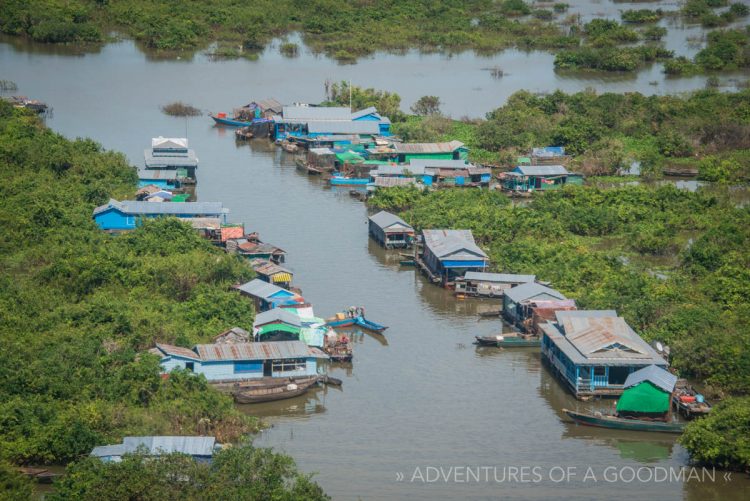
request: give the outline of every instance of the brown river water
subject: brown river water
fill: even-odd
[[[334,189],[295,170],[293,158],[262,139],[236,144],[233,131],[215,128],[207,116],[187,120],[163,116],[158,107],[178,99],[210,111],[229,111],[234,106],[271,95],[285,102],[321,100],[324,80],[351,79],[353,83],[401,93],[405,109],[422,94],[438,95],[452,116],[479,116],[499,105],[516,89],[577,91],[591,85],[601,91],[679,92],[704,87],[704,77],[665,80],[658,65],[630,77],[555,75],[550,53],[509,50],[495,56],[422,54],[380,54],[347,67],[306,52],[296,59],[285,59],[273,45],[256,61],[212,61],[202,55],[180,60],[163,60],[140,52],[132,42],[114,43],[87,54],[0,38],[0,78],[17,81],[20,93],[49,102],[55,110],[47,124],[68,137],[92,137],[108,148],[125,152],[133,164],[140,166],[151,136],[188,136],[199,157],[197,196],[201,201],[220,201],[231,210],[231,218],[288,251],[288,267],[320,317],[354,304],[366,305],[369,318],[390,326],[384,336],[356,333],[353,365],[331,367],[330,374],[343,380],[343,388],[320,388],[296,399],[244,408],[247,413],[260,416],[272,426],[256,439],[256,444],[287,452],[336,499],[488,499],[745,499],[750,480],[744,476],[689,470],[687,452],[669,435],[616,432],[579,427],[564,420],[561,408],[608,408],[612,402],[578,403],[541,364],[537,349],[503,350],[473,347],[473,337],[501,332],[499,320],[478,320],[477,312],[498,307],[492,301],[456,300],[450,293],[425,282],[413,269],[399,267],[398,251],[384,251],[368,238],[365,205],[349,196],[348,189]],[[572,2],[587,17],[632,7],[636,4]],[[701,29],[676,26],[666,43],[689,54],[691,49],[678,41]],[[510,75],[496,80],[484,68],[501,65]]]

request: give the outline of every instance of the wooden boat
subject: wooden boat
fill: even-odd
[[[334,186],[366,186],[370,182],[369,178],[355,178],[347,177],[339,175],[334,175],[329,179],[329,183]]]
[[[629,419],[598,413],[593,414],[576,412],[566,409],[562,409],[566,414],[577,423],[583,425],[622,430],[650,432],[675,433],[682,433],[686,424],[684,423],[633,419]]]
[[[299,150],[299,146],[297,144],[284,140],[279,143],[279,145],[282,149],[288,153],[295,153]]]
[[[234,118],[230,118],[225,116],[220,116],[223,114],[215,115],[209,113],[209,115],[214,121],[216,125],[235,127],[246,127],[251,125],[253,121],[239,120]]]
[[[323,172],[323,170],[308,163],[302,158],[295,158],[295,164],[297,169],[303,172],[305,172],[309,175],[321,175]]]
[[[675,390],[672,396],[672,407],[686,419],[691,419],[708,414],[712,408],[711,404],[705,401],[701,395],[688,385],[686,380],[679,380],[676,385]]]
[[[501,310],[493,310],[491,311],[482,311],[477,314],[482,318],[499,317],[501,313]]]
[[[489,346],[506,348],[521,347],[538,347],[541,343],[539,338],[535,336],[475,336],[475,344],[482,346]]]
[[[416,266],[416,264],[415,260],[411,259],[409,260],[403,260],[399,261],[399,265],[402,266]]]
[[[387,329],[388,327],[369,320],[362,316],[351,317],[347,316],[344,318],[335,318],[327,320],[326,326],[333,327],[351,327],[358,326],[373,332],[380,333]]]
[[[319,381],[319,377],[312,377],[304,380],[298,380],[294,382],[288,382],[283,385],[270,386],[250,387],[242,388],[234,393],[234,398],[237,403],[246,404],[259,403],[293,398],[300,395],[304,394],[308,389]]]

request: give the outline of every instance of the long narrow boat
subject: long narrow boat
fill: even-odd
[[[577,423],[584,425],[613,429],[633,431],[670,433],[682,433],[686,423],[655,421],[622,418],[610,415],[582,413],[566,409],[562,409],[566,414]]]
[[[482,346],[489,346],[506,348],[521,347],[537,347],[541,345],[540,339],[535,336],[528,336],[524,337],[520,336],[475,336],[475,344]]]
[[[368,178],[351,178],[343,176],[337,175],[333,175],[329,180],[330,184],[334,186],[366,186],[370,182]]]
[[[380,333],[387,329],[388,327],[369,320],[361,316],[355,317],[348,317],[341,319],[336,319],[328,321],[326,325],[330,327],[349,327],[358,326],[366,329],[370,331]]]
[[[214,121],[218,125],[234,127],[243,127],[252,125],[252,121],[237,120],[232,118],[224,117],[216,116],[218,115],[208,114]]]
[[[259,403],[293,398],[300,395],[304,394],[308,389],[319,381],[319,377],[312,377],[305,380],[300,380],[280,386],[265,386],[254,388],[250,387],[242,389],[234,393],[234,398],[237,403],[246,404]]]

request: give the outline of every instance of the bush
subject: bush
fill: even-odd
[[[637,24],[646,23],[651,23],[659,21],[663,15],[663,11],[660,9],[655,10],[645,9],[640,9],[636,10],[628,10],[622,13],[622,20],[625,22]]]
[[[690,452],[692,458],[702,464],[722,468],[741,470],[750,470],[750,415],[750,397],[728,399],[715,407],[707,417],[691,422],[679,442]]]

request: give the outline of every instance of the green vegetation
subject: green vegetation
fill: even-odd
[[[209,340],[212,335],[236,325],[250,329],[253,321],[252,305],[230,290],[232,283],[252,277],[252,271],[239,259],[221,252],[197,235],[189,226],[172,218],[149,222],[130,234],[114,237],[102,233],[92,221],[92,209],[110,198],[132,197],[138,176],[122,155],[104,151],[92,140],[69,141],[45,128],[36,117],[0,102],[0,216],[4,237],[0,245],[0,309],[0,459],[18,464],[64,462],[88,453],[94,445],[116,442],[125,434],[213,434],[221,441],[233,441],[258,427],[257,421],[236,411],[231,398],[212,389],[205,380],[182,372],[161,379],[158,359],[152,355],[138,355],[158,341],[186,346]]]
[[[675,75],[686,75],[709,71],[728,70],[736,70],[750,67],[750,25],[743,30],[738,29],[713,31],[708,34],[707,46],[696,54],[695,59],[691,61],[684,57],[679,57],[665,63],[665,73]]]
[[[400,210],[402,217],[418,228],[469,228],[491,257],[494,269],[516,273],[533,273],[546,280],[587,309],[616,309],[646,340],[663,340],[672,347],[671,364],[683,375],[704,383],[710,395],[745,395],[750,393],[750,316],[750,207],[738,207],[730,200],[728,190],[717,189],[693,193],[667,185],[655,187],[642,185],[609,187],[569,186],[562,190],[535,195],[528,207],[514,206],[503,193],[484,190],[443,190],[424,193],[416,188],[394,188],[377,191],[370,203],[379,208]],[[696,421],[686,436],[686,445],[696,459],[721,466],[747,466],[748,454],[747,432],[750,401],[726,399],[727,411],[718,411],[711,421]]]
[[[441,102],[439,97],[435,96],[422,96],[419,100],[412,105],[410,109],[416,115],[420,116],[441,114],[440,109]]]
[[[226,448],[216,454],[211,464],[199,462],[188,456],[180,454],[167,455],[156,458],[148,458],[141,454],[126,455],[123,461],[118,463],[104,463],[95,458],[86,458],[71,465],[66,476],[57,483],[55,492],[48,497],[51,501],[76,499],[83,500],[141,500],[146,501],[227,499],[304,501],[329,499],[318,485],[307,476],[299,474],[292,459],[265,449],[258,449],[248,446]]]
[[[750,467],[750,396],[726,401],[713,409],[710,415],[691,424],[680,439],[681,443],[687,448],[694,460],[704,464],[715,465],[720,467],[747,471]]]
[[[297,57],[299,50],[299,46],[295,43],[283,43],[280,47],[281,54],[287,57]]]
[[[354,110],[361,110],[373,106],[376,108],[381,115],[389,117],[391,121],[396,122],[404,120],[405,116],[400,109],[401,97],[396,93],[384,91],[376,90],[372,88],[364,88],[353,85],[350,86],[349,82],[343,81],[336,83],[331,83],[327,81],[325,84],[325,92],[327,101],[322,105],[339,106],[350,106]]]
[[[639,9],[635,10],[627,10],[622,13],[622,20],[625,22],[637,24],[658,22],[662,18],[664,14],[661,9],[652,10],[650,9]]]
[[[411,2],[348,2],[344,0],[318,0],[307,2],[292,0],[262,0],[250,3],[227,0],[204,2],[134,0],[120,1],[92,0],[11,0],[4,3],[0,31],[14,35],[26,35],[37,41],[54,43],[101,41],[110,27],[118,28],[149,48],[164,50],[193,50],[206,47],[212,42],[219,42],[217,54],[225,56],[256,54],[274,38],[293,32],[300,32],[305,43],[315,51],[346,61],[381,50],[401,50],[411,48],[434,50],[461,50],[471,48],[487,52],[514,46],[537,48],[554,48],[576,44],[576,38],[567,36],[558,26],[546,21],[550,17],[517,19],[532,13],[531,6],[522,0],[507,0],[496,2],[490,0],[438,2],[423,0]]]
[[[643,37],[648,39],[661,38],[663,32],[655,30],[641,34],[633,29],[622,25],[612,20],[596,19],[584,25],[585,45],[578,47],[559,51],[556,55],[554,63],[555,68],[563,70],[576,70],[585,69],[614,72],[621,71],[634,71],[648,62],[672,58],[674,53],[660,47],[647,45],[623,47],[619,44],[636,42]]]

